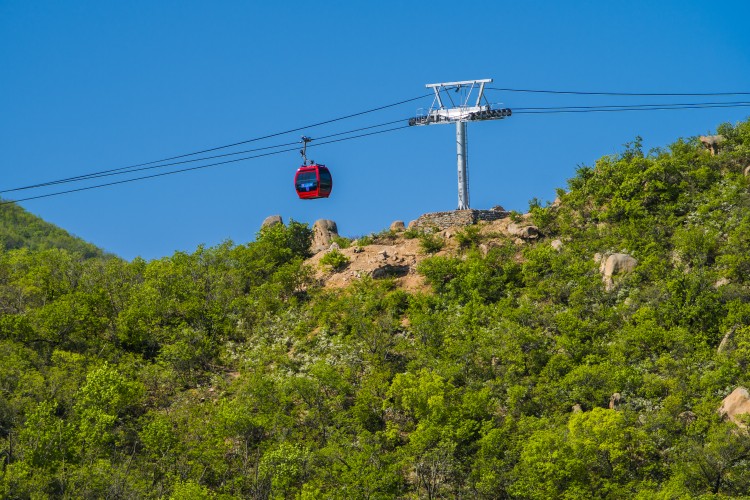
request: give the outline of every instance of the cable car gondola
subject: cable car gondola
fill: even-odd
[[[328,198],[332,189],[332,176],[326,166],[317,164],[313,160],[308,161],[306,157],[306,145],[311,139],[307,137],[303,137],[304,148],[300,152],[303,157],[303,165],[299,167],[296,173],[294,182],[296,191],[300,199],[307,199]]]

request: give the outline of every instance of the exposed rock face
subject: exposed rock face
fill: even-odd
[[[277,224],[282,224],[283,226],[283,220],[281,216],[279,215],[271,215],[264,219],[264,220],[261,226],[261,229],[273,226]]]
[[[404,231],[406,227],[405,226],[404,222],[400,220],[399,220],[392,222],[390,226],[390,231],[395,232],[399,232]]]
[[[700,136],[699,139],[702,144],[709,150],[712,156],[717,154],[720,144],[725,141],[725,137],[720,135],[714,135],[712,136]]]
[[[514,223],[510,223],[507,228],[508,232],[511,236],[515,236],[521,239],[526,240],[537,239],[540,235],[539,231],[537,227],[532,225],[522,226],[518,224]]]
[[[742,428],[747,427],[737,418],[741,415],[750,413],[750,394],[746,388],[742,387],[738,387],[722,401],[722,405],[719,409],[720,414]]]
[[[750,177],[750,165],[748,165],[744,170],[743,172],[745,177]]]
[[[620,393],[614,393],[611,397],[609,403],[609,408],[615,410],[619,409],[620,406],[622,402],[622,397]]]
[[[613,287],[613,283],[612,276],[616,274],[620,274],[632,272],[638,263],[636,259],[627,254],[619,253],[609,255],[606,259],[601,259],[600,272],[602,273],[606,291],[610,291]]]
[[[314,254],[328,249],[333,241],[333,238],[338,237],[338,231],[336,223],[332,220],[320,219],[315,222],[313,226],[313,240],[311,250]]]
[[[375,279],[384,278],[402,277],[408,274],[411,268],[407,265],[397,265],[387,264],[380,267],[376,268],[371,271],[370,276]]]

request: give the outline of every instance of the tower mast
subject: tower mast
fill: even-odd
[[[427,114],[420,114],[408,121],[410,126],[455,123],[456,125],[457,166],[458,173],[458,210],[469,210],[467,121],[481,121],[502,119],[511,116],[512,112],[507,108],[493,108],[484,95],[485,84],[493,82],[492,79],[427,84],[426,88],[432,88],[435,94],[435,98]],[[466,89],[465,95],[455,103],[448,90],[460,91],[462,87]],[[441,93],[445,94],[453,107],[446,107]],[[476,89],[476,100],[472,103],[468,102]]]

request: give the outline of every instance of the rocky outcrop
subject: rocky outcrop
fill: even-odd
[[[337,226],[335,222],[331,220],[319,219],[314,224],[312,229],[313,233],[313,239],[311,247],[311,251],[315,254],[328,249],[332,245],[333,239],[339,236]]]
[[[273,226],[277,224],[282,224],[283,226],[283,220],[281,216],[279,215],[272,215],[267,217],[266,217],[262,223],[261,228],[262,229],[264,228]]]
[[[609,409],[616,410],[618,410],[623,401],[622,400],[622,396],[618,391],[611,396],[609,403]]]
[[[406,228],[404,221],[398,220],[393,222],[392,222],[390,226],[390,231],[395,232],[400,232],[405,230]]]
[[[747,427],[738,417],[742,415],[750,413],[750,394],[746,388],[742,387],[738,387],[724,399],[719,410],[720,415],[734,423],[740,427],[745,428]]]
[[[712,156],[717,154],[719,149],[719,145],[725,141],[725,137],[721,135],[713,135],[711,136],[700,136],[699,140],[710,152]]]
[[[540,235],[539,229],[535,226],[531,225],[522,225],[515,223],[511,223],[507,225],[507,230],[510,235],[517,237],[523,240],[529,240],[538,239]]]
[[[621,253],[617,253],[609,255],[605,258],[601,257],[600,271],[602,275],[606,290],[611,291],[614,285],[613,279],[612,277],[617,274],[622,274],[632,272],[635,268],[638,262],[635,258],[627,254]]]
[[[371,270],[370,275],[373,279],[388,278],[402,277],[407,275],[410,271],[410,267],[407,265],[400,265],[386,264]]]

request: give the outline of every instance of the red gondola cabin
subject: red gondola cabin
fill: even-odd
[[[328,198],[332,189],[332,177],[325,165],[312,164],[301,166],[297,171],[295,177],[295,188],[299,198],[305,199]]]

